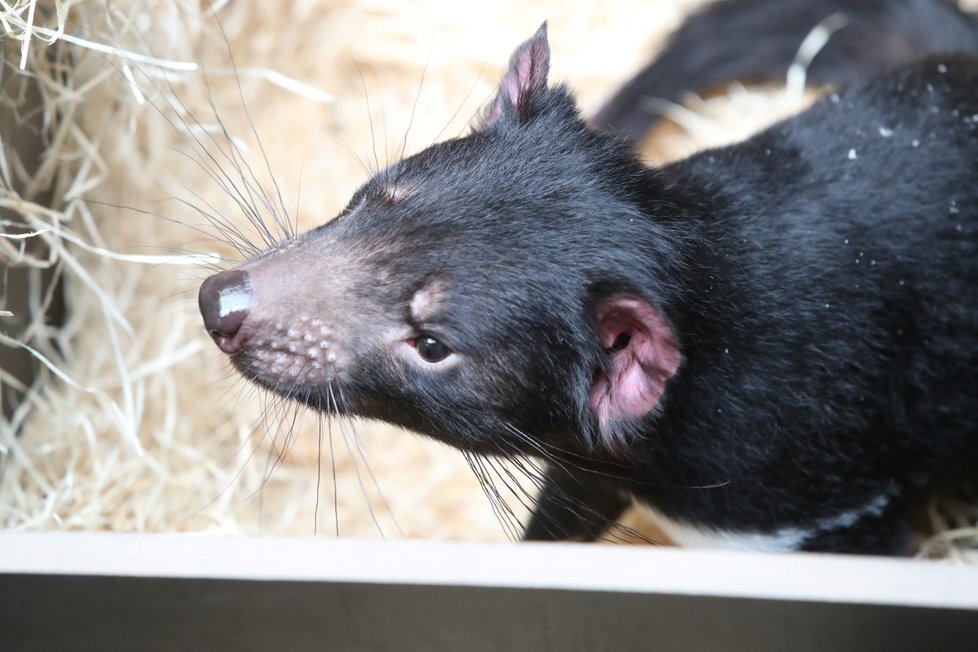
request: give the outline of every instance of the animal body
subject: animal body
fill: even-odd
[[[652,62],[624,85],[591,120],[594,125],[638,141],[659,117],[654,105],[655,100],[679,101],[685,91],[706,91],[736,81],[759,83],[783,82],[791,65],[796,62],[805,69],[808,82],[819,85],[841,86],[898,65],[911,63],[925,56],[961,52],[978,54],[978,25],[973,15],[961,11],[956,0],[720,0],[711,2],[685,20]]]
[[[244,377],[313,409],[390,421],[474,454],[538,457],[548,469],[525,537],[529,539],[593,539],[634,500],[656,510],[679,543],[708,543],[762,549],[902,553],[908,551],[907,508],[974,470],[978,454],[978,61],[961,55],[927,59],[854,85],[738,145],[712,150],[660,169],[643,167],[626,141],[587,126],[567,88],[547,81],[550,54],[544,27],[515,51],[496,96],[471,134],[434,145],[383,170],[358,190],[340,216],[205,281],[198,296],[206,328]]]

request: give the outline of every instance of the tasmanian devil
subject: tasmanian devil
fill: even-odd
[[[796,58],[805,65],[808,82],[821,85],[847,84],[893,66],[909,63],[928,55],[962,52],[978,54],[978,25],[973,15],[961,11],[956,0],[718,0],[710,2],[685,20],[652,62],[621,88],[593,118],[593,124],[631,139],[639,139],[659,116],[650,100],[678,101],[684,91],[703,91],[738,80],[753,83],[782,82]],[[809,52],[802,45],[810,35],[815,37]]]
[[[383,419],[476,454],[536,456],[547,462],[548,474],[524,537],[531,539],[594,538],[634,500],[654,510],[676,541],[755,548],[900,553],[908,550],[906,508],[976,469],[978,442],[978,61],[960,55],[925,60],[854,86],[738,145],[707,151],[661,169],[645,168],[625,142],[586,126],[567,87],[547,85],[549,51],[545,26],[514,52],[497,94],[470,135],[440,143],[388,167],[361,187],[338,217],[203,282],[198,298],[207,330],[244,377],[317,410]]]

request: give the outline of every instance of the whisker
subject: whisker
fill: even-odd
[[[433,33],[419,83],[417,92],[413,101],[408,124],[405,130],[399,159],[403,159],[406,153],[409,134],[415,118],[418,104],[422,93],[424,81],[428,71],[434,44],[435,36]]]
[[[372,113],[367,88],[362,70],[358,62],[354,59],[353,63],[357,69],[364,95],[365,105],[367,110],[368,122],[370,130],[372,146],[372,150],[375,166],[374,173],[380,172],[380,166],[376,148],[376,137],[372,117]]]
[[[558,503],[573,511],[587,523],[594,526],[602,524],[606,518],[582,501],[562,491],[558,496]],[[545,484],[545,473],[528,456],[505,454],[506,459],[514,465],[538,490],[542,490]],[[629,537],[635,538],[650,544],[656,544],[656,542],[634,529],[614,521],[608,523],[599,539],[612,542],[630,542],[615,532],[620,532]],[[531,437],[511,424],[506,423],[507,428],[536,450],[540,451],[548,461],[559,465],[559,458],[545,450]],[[583,480],[563,466],[559,467],[575,479],[583,487]],[[544,513],[540,515],[554,525],[553,519]],[[591,469],[580,469],[587,473],[591,473]],[[522,486],[517,480],[517,484],[522,490]],[[594,472],[599,475],[609,475],[600,473]],[[548,528],[552,535],[555,532]]]
[[[340,138],[334,137],[326,137],[329,141],[342,147],[346,153],[348,153],[355,161],[361,169],[364,175],[368,177],[373,173],[369,167],[350,145]]]
[[[511,508],[500,493],[491,479],[491,474],[486,470],[485,465],[488,458],[480,457],[474,458],[476,464],[480,470],[480,477],[485,479],[484,487],[493,495],[490,499],[497,507],[496,512],[500,517],[506,528],[509,537],[515,541],[519,541],[523,529],[522,524]]]
[[[356,455],[354,453],[344,428],[342,420],[338,420],[336,423],[352,464],[357,481],[365,500],[366,505],[371,518],[382,539],[387,539],[386,535],[374,511],[370,497],[360,471]],[[337,400],[337,396],[333,393],[330,385],[329,398],[334,412],[340,414],[339,404]]]
[[[332,421],[327,418],[328,434],[328,440],[332,474],[333,482],[333,497],[334,519],[334,525],[336,538],[339,538],[339,519],[338,496],[338,490],[336,464],[336,458],[334,448],[334,443],[332,427]],[[327,385],[328,394],[332,397],[332,389],[331,385]]]
[[[355,446],[366,469],[372,484],[382,504],[390,517],[393,524],[399,535],[404,539],[404,534],[395,516],[393,511],[390,507],[368,461],[360,438],[356,430],[355,425],[352,419],[348,419]],[[342,392],[342,387],[338,386],[337,391],[340,402],[345,405],[346,402]]]
[[[141,69],[137,67],[142,76],[157,93],[179,122],[175,122],[165,110],[148,95],[147,100],[150,104],[170,125],[188,147],[197,154],[196,158],[180,152],[199,165],[204,172],[237,204],[242,212],[271,242],[275,240],[264,226],[254,202],[249,202],[226,173],[223,167],[211,152],[197,136],[195,126],[202,127],[202,123],[180,98],[168,76],[164,75],[163,79],[170,93],[164,93],[161,88],[154,83],[151,76]],[[201,76],[207,91],[207,98],[224,136],[229,143],[234,142],[215,108],[209,83],[205,74]],[[241,171],[234,158],[228,155],[220,144],[207,129],[200,129],[208,138],[211,143],[243,178]],[[184,113],[192,121],[193,126],[183,117]]]
[[[322,466],[323,444],[324,435],[323,428],[323,419],[320,415],[317,425],[317,438],[318,444],[316,462],[317,473],[316,480],[316,497],[314,509],[314,518],[313,537],[315,538],[318,533],[319,516],[322,479]]]
[[[226,49],[237,85],[241,106],[244,112],[263,158],[267,172],[277,194],[278,204],[282,211],[282,219],[278,216],[277,211],[271,210],[273,217],[286,238],[291,238],[295,234],[289,229],[288,211],[283,199],[280,187],[271,169],[270,162],[263,144],[260,138],[243,95],[234,56],[222,24],[219,18],[217,21],[226,45]]]
[[[435,136],[431,143],[433,144],[439,141],[444,132],[452,122],[454,122],[460,112],[468,101],[478,85],[486,66],[483,65],[466,94],[458,105],[456,109],[442,128]],[[463,125],[462,130],[466,128],[478,114],[482,109],[482,104],[475,114]],[[462,135],[460,130],[458,135]]]
[[[479,483],[481,489],[488,500],[491,508],[497,520],[501,526],[508,539],[515,541],[519,540],[519,533],[512,530],[509,522],[503,515],[497,503],[500,497],[486,477],[484,471],[480,466],[476,457],[467,451],[463,451],[463,456]]]

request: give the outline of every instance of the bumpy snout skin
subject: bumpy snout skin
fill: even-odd
[[[204,281],[199,292],[199,306],[205,327],[217,345],[245,377],[285,395],[299,397],[318,391],[327,383],[338,378],[354,359],[380,345],[380,334],[389,335],[392,331],[390,306],[384,306],[384,292],[367,293],[362,289],[376,287],[376,280],[370,272],[370,255],[362,250],[350,251],[326,229],[290,240],[235,268],[215,274]]]

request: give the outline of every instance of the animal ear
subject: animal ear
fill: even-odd
[[[607,364],[594,373],[589,399],[591,409],[598,418],[603,430],[606,423],[630,419],[640,419],[654,410],[663,394],[666,383],[678,370],[681,360],[681,356],[675,335],[659,311],[642,299],[631,295],[617,294],[603,300],[595,307],[599,341],[607,357]]]
[[[545,21],[533,36],[517,48],[511,56],[508,69],[500,84],[497,96],[490,105],[482,120],[481,127],[486,128],[493,126],[505,118],[512,118],[521,122],[530,117],[530,110],[536,97],[547,91],[547,77],[549,68],[550,52],[547,36],[547,25]]]

